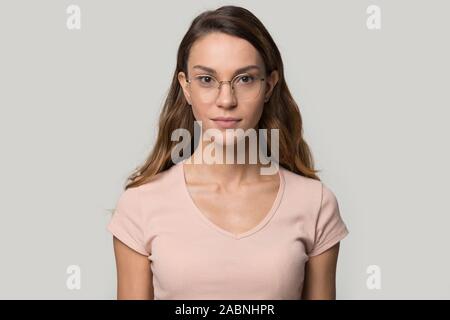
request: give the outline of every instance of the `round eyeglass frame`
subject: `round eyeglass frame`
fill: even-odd
[[[220,81],[216,78],[214,76],[208,75],[199,75],[195,77],[201,77],[201,76],[213,78],[217,83],[218,81],[218,85],[216,88],[217,90],[218,88],[219,92],[222,84],[227,82],[229,83],[232,90],[233,96],[235,93],[235,92],[233,84],[232,84],[235,79],[241,76],[246,76],[244,75],[252,76],[250,75],[243,73],[244,74],[239,74],[234,77],[230,80],[224,80]],[[257,77],[251,76],[255,78],[260,78],[255,80],[257,81],[262,81],[260,82],[267,80],[263,77]],[[190,84],[192,84],[192,83],[191,79],[186,78],[186,82]]]

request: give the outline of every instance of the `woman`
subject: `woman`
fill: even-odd
[[[134,172],[119,199],[108,229],[113,235],[118,280],[117,299],[335,299],[335,276],[340,241],[349,233],[340,215],[336,196],[317,177],[310,151],[302,136],[302,118],[285,82],[281,55],[275,43],[261,22],[249,10],[234,6],[223,6],[214,11],[206,11],[195,18],[179,46],[175,73],[159,122],[159,132],[154,149],[144,164]],[[235,145],[243,140],[230,138],[224,132],[231,129],[271,129],[268,140],[257,138],[270,152],[268,159],[276,155],[277,174],[260,174],[267,163],[260,159],[255,163],[250,163],[250,146],[245,146],[245,163],[234,161],[225,164],[193,161],[209,154],[211,145],[217,150]],[[204,129],[223,134],[203,143],[192,143],[182,161],[174,161],[178,143],[172,134],[181,129],[195,137],[195,126],[198,122]],[[273,140],[272,132],[277,132],[278,139]]]

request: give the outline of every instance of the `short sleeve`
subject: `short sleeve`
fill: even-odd
[[[149,252],[146,250],[142,214],[141,216],[139,192],[133,188],[128,188],[121,194],[117,202],[115,210],[107,227],[108,231],[110,232],[130,248],[143,255],[149,256]]]
[[[350,233],[349,232],[341,216],[337,199],[333,192],[325,185],[322,183],[322,191],[321,202],[315,226],[315,234],[313,247],[308,254],[308,256],[315,256],[322,253],[336,244]]]

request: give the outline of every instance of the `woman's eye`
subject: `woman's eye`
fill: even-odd
[[[208,76],[200,76],[198,77],[200,81],[206,83],[210,83],[212,80],[212,78]]]
[[[248,75],[245,75],[240,77],[239,78],[238,80],[240,81],[241,79],[243,83],[249,83],[253,81],[254,79],[254,77]]]

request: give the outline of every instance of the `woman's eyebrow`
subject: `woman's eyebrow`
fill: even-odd
[[[243,67],[236,70],[233,75],[235,75],[246,72],[247,71],[252,69],[256,69],[260,70],[260,67],[256,65],[250,65]],[[217,75],[217,73],[214,69],[204,66],[200,65],[196,65],[192,67],[195,69],[200,69],[206,72]]]

